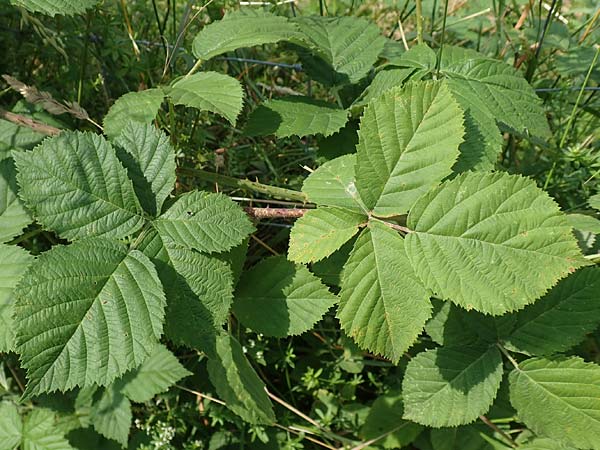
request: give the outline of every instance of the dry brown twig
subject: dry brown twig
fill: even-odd
[[[49,92],[41,91],[36,86],[30,86],[9,75],[5,74],[1,76],[8,84],[11,88],[22,95],[27,102],[34,104],[40,104],[49,114],[58,115],[66,113],[80,120],[86,120],[102,130],[102,127],[92,119],[84,108],[76,102],[71,102],[67,101],[61,102],[55,99]]]

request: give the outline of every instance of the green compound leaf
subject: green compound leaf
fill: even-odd
[[[240,207],[225,195],[197,191],[193,191],[182,195],[166,212],[153,222],[154,226],[166,243],[193,249],[209,253],[226,251],[242,243],[245,238],[255,230],[248,217]]]
[[[328,17],[312,16],[295,18],[303,35],[302,40],[312,52],[314,56],[313,60],[305,60],[304,64],[310,75],[318,81],[330,85],[335,85],[359,82],[371,69],[385,45],[385,39],[381,34],[379,28],[373,23],[357,17]],[[323,70],[323,61],[329,68],[328,76],[318,76]]]
[[[98,3],[98,0],[10,0],[11,4],[22,7],[31,12],[36,13],[41,13],[52,16],[59,15],[64,15],[71,16],[80,14],[93,7]]]
[[[195,37],[192,45],[193,55],[202,60],[206,60],[227,52],[242,48],[277,42],[284,40],[291,40],[301,36],[296,25],[290,22],[286,17],[250,10],[227,12],[222,20],[214,22],[202,29]]]
[[[98,401],[93,404],[91,408],[91,421],[95,430],[106,438],[114,440],[119,443],[123,448],[127,447],[129,433],[133,416],[129,399],[119,391],[117,384],[112,384],[104,389]]]
[[[0,162],[0,243],[5,242],[20,234],[24,227],[30,224],[32,220],[28,212],[17,195],[16,169],[14,163],[11,159],[6,159]]]
[[[360,226],[366,224],[368,219],[366,215],[340,208],[332,207],[322,207],[307,211],[294,225],[291,232],[288,256],[290,260],[300,263],[307,263],[319,261],[330,255],[338,249],[358,232]]]
[[[403,239],[394,231],[382,223],[372,220],[356,241],[354,248],[343,270],[339,306],[337,315],[340,320],[341,326],[356,342],[359,346],[382,355],[396,363],[413,343],[423,329],[425,323],[431,315],[431,306],[428,293],[417,279],[406,257]]]
[[[243,105],[243,98],[244,94],[240,82],[230,76],[214,72],[203,72],[184,77],[173,84],[168,94],[176,105],[183,105],[201,110],[211,111],[225,117],[233,126],[235,123]]]
[[[14,350],[15,342],[15,326],[13,318],[14,312],[14,289],[26,271],[28,267],[33,261],[33,257],[23,249],[19,247],[0,244],[0,354]]]
[[[440,71],[449,78],[447,82],[452,92],[464,108],[468,105],[473,109],[473,116],[477,116],[481,113],[502,123],[518,133],[531,135],[542,138],[548,138],[551,134],[541,101],[527,81],[512,67],[501,61],[486,58],[482,55],[469,52],[462,57],[441,66]],[[444,48],[444,53],[451,53],[450,49]]]
[[[270,425],[276,420],[271,403],[267,395],[264,384],[258,376],[244,355],[241,345],[231,335],[221,334],[216,338],[215,351],[216,357],[209,359],[207,365],[209,376],[211,381],[215,387],[218,395],[226,404],[229,409],[246,421],[253,424],[263,424]]]
[[[595,330],[600,324],[600,305],[598,301],[600,290],[600,268],[593,267],[580,269],[572,275],[562,280],[547,294],[535,303],[513,315],[515,320],[512,329],[504,339],[507,347],[511,350],[533,355],[547,355],[566,351],[583,340],[586,334]],[[500,317],[501,324],[506,317]]]
[[[552,360],[541,358],[533,358],[519,363],[519,368],[510,372],[510,399],[520,418],[527,426],[537,434],[570,444],[578,448],[600,448],[600,366],[592,363],[587,363],[577,357],[570,357]]]
[[[103,123],[104,134],[111,139],[116,138],[120,134],[128,122],[135,122],[143,124],[149,124],[154,120],[159,110],[164,98],[164,93],[161,89],[155,88],[136,92],[130,92],[123,95],[115,101],[104,118]]]
[[[15,292],[15,322],[17,326],[17,350],[20,354],[23,367],[27,369],[29,382],[25,396],[60,390],[67,390],[77,386],[105,385],[143,362],[152,351],[162,333],[165,299],[155,268],[147,257],[137,250],[128,251],[125,245],[100,238],[81,240],[69,246],[58,246],[40,255],[21,280]]]
[[[114,143],[117,148],[117,155],[128,171],[129,176],[132,180],[135,191],[140,202],[145,211],[154,216],[160,213],[164,202],[173,190],[176,179],[175,151],[170,144],[168,137],[161,131],[156,129],[153,125],[146,125],[131,121],[123,130],[119,136],[115,139]]]
[[[442,347],[420,353],[409,361],[405,374],[402,391],[405,405],[405,418],[431,427],[447,427],[467,424],[473,422],[481,415],[486,413],[491,406],[501,383],[503,371],[501,354],[494,345],[488,348],[463,346],[451,348]]]
[[[412,443],[415,439],[422,431],[423,427],[418,424],[403,419],[404,409],[401,392],[393,391],[387,394],[379,396],[372,405],[364,424],[360,431],[360,435],[363,440],[370,440],[386,435],[381,439],[377,440],[376,444],[382,446],[387,449],[397,449]]]
[[[304,266],[287,261],[283,256],[267,258],[242,275],[236,295],[233,307],[235,314],[244,325],[259,333],[266,335],[280,338],[292,335],[298,335],[311,329],[337,301],[337,297],[331,293],[325,285]]]
[[[134,371],[124,376],[122,382],[124,385],[121,391],[124,395],[132,401],[141,403],[149,401],[155,396],[166,391],[173,385],[183,378],[192,374],[181,365],[177,358],[164,345],[157,345],[155,349],[149,357]]]
[[[23,424],[17,408],[14,403],[2,402],[0,405],[0,450],[15,450],[21,441],[22,431]]]
[[[576,240],[564,215],[553,200],[530,179],[504,173],[470,173],[460,175],[432,190],[417,201],[408,217],[408,227],[414,231],[406,237],[406,251],[416,273],[427,287],[431,288],[437,297],[450,300],[466,309],[474,309],[489,314],[499,315],[522,308],[536,300],[558,281],[585,263],[578,249]],[[532,271],[531,267],[542,267],[545,269]]]
[[[128,177],[126,171],[118,160],[113,147],[100,136],[91,133],[71,132],[66,131],[55,137],[44,141],[31,152],[13,152],[19,173],[17,179],[20,186],[20,195],[35,217],[42,225],[57,232],[65,239],[73,240],[96,235],[117,238],[128,236],[139,230],[143,223],[142,211],[131,181]]]
[[[307,195],[310,201],[322,206],[334,206],[360,212],[367,212],[365,208],[355,186],[355,173],[356,155],[348,154],[334,159],[325,163],[308,176],[303,183],[302,191]]]
[[[347,123],[348,112],[331,103],[300,96],[291,96],[280,99],[267,101],[260,105],[253,111],[248,119],[244,133],[249,136],[258,136],[274,134],[278,137],[303,136],[318,134],[329,136],[340,130]]]
[[[450,173],[459,153],[458,149],[464,133],[462,110],[450,94],[445,84],[432,82],[409,83],[404,89],[395,88],[368,105],[361,120],[356,169],[356,184],[361,197],[365,203],[376,215],[389,217],[406,213],[417,199],[429,189],[437,184]]]
[[[233,298],[233,282],[231,270],[228,264],[212,256],[205,255],[185,248],[179,248],[170,244],[165,244],[156,231],[151,231],[138,248],[150,258],[157,268],[159,277],[164,287],[167,300],[165,327],[165,335],[176,344],[198,349],[208,353],[212,348],[217,330],[226,321]]]
[[[25,419],[23,425],[21,448],[24,450],[72,450],[71,446],[58,427],[56,417],[54,412],[50,410],[42,408],[35,408]]]
[[[380,70],[375,76],[369,85],[356,101],[352,105],[352,107],[363,107],[373,100],[381,96],[386,92],[395,87],[401,87],[414,71],[412,68],[393,68],[395,69]]]

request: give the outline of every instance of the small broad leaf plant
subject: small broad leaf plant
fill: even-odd
[[[127,94],[117,101],[104,120],[106,139],[95,134],[65,131],[28,152],[14,152],[2,165],[2,240],[7,242],[33,219],[64,240],[34,259],[18,246],[1,244],[1,263],[7,282],[2,295],[0,350],[18,352],[28,380],[24,398],[76,388],[78,404],[91,407],[91,423],[95,431],[126,446],[132,414],[130,402],[145,402],[189,374],[160,339],[201,350],[208,356],[208,373],[221,399],[243,420],[256,424],[272,424],[276,418],[262,382],[244,356],[241,345],[221,328],[231,311],[247,327],[268,336],[283,337],[307,332],[334,305],[342,330],[362,348],[397,363],[409,355],[398,399],[403,404],[397,422],[412,425],[411,441],[424,426],[433,427],[431,441],[452,435],[448,428],[461,426],[465,437],[478,429],[472,423],[486,415],[497,401],[508,399],[519,420],[531,430],[530,443],[555,440],[577,448],[600,448],[600,366],[573,356],[559,356],[583,340],[600,322],[600,269],[586,266],[567,215],[531,179],[494,170],[502,145],[501,130],[543,143],[551,136],[540,101],[526,81],[512,67],[469,50],[447,46],[440,54],[421,44],[402,54],[390,54],[376,26],[361,19],[316,17],[290,19],[263,13],[233,12],[202,30],[192,45],[197,62],[189,73],[168,86]],[[237,79],[214,72],[196,72],[204,61],[238,48],[283,41],[296,50],[309,77],[335,90],[367,80],[365,92],[341,106],[300,96],[267,101],[249,114],[246,135],[333,135],[359,118],[357,141],[307,176],[302,191],[317,208],[307,210],[291,230],[288,257],[269,257],[241,275],[247,237],[255,229],[243,210],[225,195],[194,191],[171,196],[176,179],[174,152],[167,137],[151,124],[165,96],[172,102],[218,113],[234,123],[243,105],[243,91]],[[20,419],[14,405],[4,404],[1,415],[26,430],[41,422],[50,430],[53,419],[45,409]],[[316,275],[319,265],[328,265],[341,274],[333,293]],[[16,445],[35,441],[37,435],[23,431],[12,436]],[[498,446],[513,445],[499,434]],[[379,59],[385,63],[369,74]],[[410,350],[419,341],[420,353]]]

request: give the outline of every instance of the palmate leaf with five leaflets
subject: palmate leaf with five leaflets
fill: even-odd
[[[510,401],[517,411],[519,418],[532,430],[538,434],[582,448],[600,449],[600,366],[592,363],[588,363],[577,357],[563,357],[555,359],[534,358],[523,361],[510,373]]]
[[[148,258],[137,250],[128,250],[125,245],[102,238],[91,238],[76,242],[68,246],[58,246],[38,257],[22,278],[15,292],[15,322],[17,326],[17,350],[20,354],[23,367],[27,369],[28,379],[27,396],[94,384],[105,385],[142,363],[153,350],[162,333],[165,299],[162,287],[154,267]]]
[[[20,188],[19,194],[39,222],[46,227],[59,233],[62,237],[72,240],[90,236],[103,236],[117,238],[128,236],[140,229],[143,223],[142,210],[126,171],[117,158],[114,148],[100,136],[91,133],[71,132],[65,131],[58,136],[44,141],[31,152],[12,152],[19,172],[17,178]]]
[[[408,227],[413,231],[406,237],[406,251],[416,274],[439,298],[448,299],[465,308],[497,315],[520,309],[536,300],[559,280],[586,263],[582,257],[565,216],[552,199],[529,179],[504,173],[466,173],[428,192],[415,203],[408,217]],[[532,267],[543,267],[543,270],[531,270]]]
[[[168,96],[172,99],[174,104],[197,108],[199,110],[207,110],[221,115],[227,119],[232,125],[236,123],[237,118],[243,106],[243,90],[240,82],[230,76],[214,72],[202,72],[187,76],[176,81],[168,91]]]
[[[409,361],[403,381],[403,393],[405,408],[404,418],[432,427],[445,427],[463,425],[473,422],[481,415],[486,413],[492,404],[500,385],[503,373],[502,358],[497,347],[475,347],[464,346],[451,348],[444,347],[422,352]]]
[[[357,150],[356,185],[363,201],[375,215],[388,217],[406,213],[420,196],[450,174],[459,153],[458,149],[464,134],[462,111],[443,83],[425,82],[408,84],[404,89],[394,89],[369,104],[361,120]]]
[[[329,291],[325,285],[304,266],[287,261],[282,255],[264,260],[242,275],[236,293],[233,309],[238,319],[247,327],[267,336],[282,337],[301,334],[312,328],[337,301],[337,297]]]
[[[406,257],[403,240],[398,233],[379,221],[371,221],[357,240],[342,273],[340,300],[337,316],[340,320],[341,326],[360,346],[397,362],[420,334],[427,320],[431,315],[431,305],[429,301],[429,294],[416,277]]]

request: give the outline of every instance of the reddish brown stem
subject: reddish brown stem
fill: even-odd
[[[254,218],[258,220],[265,219],[277,218],[290,219],[294,219],[302,217],[310,209],[294,208],[267,208],[245,207],[244,209],[247,214]]]

